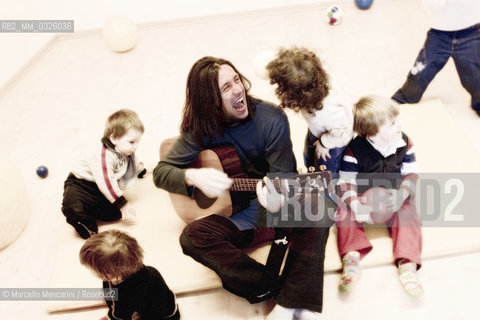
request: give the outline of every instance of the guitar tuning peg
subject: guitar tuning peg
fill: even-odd
[[[308,172],[311,173],[315,172],[315,167],[314,166],[310,166],[308,169]]]
[[[325,171],[326,170],[326,166],[324,165],[320,165],[319,167],[320,171]]]

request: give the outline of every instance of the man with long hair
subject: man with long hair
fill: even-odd
[[[181,125],[181,134],[165,158],[156,165],[153,175],[155,185],[170,192],[191,196],[195,187],[199,189],[206,195],[213,198],[225,194],[233,182],[224,172],[211,168],[189,168],[202,150],[213,148],[220,145],[230,144],[236,149],[244,172],[251,178],[264,179],[256,185],[256,191],[249,194],[249,207],[230,216],[214,214],[195,220],[186,226],[179,239],[184,253],[213,270],[219,275],[225,289],[254,303],[275,297],[277,304],[268,319],[309,319],[322,309],[324,252],[329,228],[302,228],[291,235],[289,255],[281,276],[271,274],[266,266],[249,257],[243,250],[262,239],[273,239],[274,230],[266,226],[266,215],[280,211],[286,199],[277,192],[272,182],[266,175],[296,172],[296,160],[293,152],[288,119],[283,110],[249,95],[250,82],[228,60],[212,57],[204,57],[197,61],[190,70],[187,80],[186,97]]]

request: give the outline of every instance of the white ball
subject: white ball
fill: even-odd
[[[137,25],[127,18],[123,17],[113,17],[108,20],[103,27],[102,36],[104,40],[107,45],[112,51],[120,53],[130,51],[136,45],[138,36],[138,30]]]
[[[5,248],[16,240],[22,232],[28,220],[30,213],[29,199],[23,177],[16,167],[10,163],[2,161],[0,164],[0,243],[0,249]]]
[[[267,50],[260,52],[254,59],[253,63],[255,72],[258,77],[264,80],[268,80],[268,72],[266,69],[266,67],[270,61],[272,61],[275,57],[275,52],[270,50]]]

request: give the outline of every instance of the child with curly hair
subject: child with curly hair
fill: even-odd
[[[347,97],[331,93],[329,77],[317,55],[306,47],[294,47],[280,49],[274,59],[266,65],[271,84],[277,84],[275,92],[280,101],[280,107],[291,109],[302,114],[306,121],[309,129],[305,138],[304,155],[304,162],[307,167],[317,167],[324,165],[333,172],[338,172],[340,163],[344,149],[353,136],[353,123],[352,104]]]

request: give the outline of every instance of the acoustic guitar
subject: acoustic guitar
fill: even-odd
[[[248,178],[243,171],[240,160],[236,151],[232,145],[223,145],[211,149],[207,149],[199,153],[197,159],[191,164],[190,168],[214,168],[224,172],[233,180],[230,190],[222,196],[218,198],[210,198],[203,194],[200,189],[194,188],[193,198],[175,193],[169,193],[172,204],[177,214],[184,222],[189,223],[198,218],[215,213],[228,216],[245,209],[249,206],[249,193],[245,191],[255,192],[258,181],[264,181],[260,179]],[[332,173],[323,168],[319,171],[296,175],[287,179],[271,179],[277,191],[287,193],[292,196],[297,193],[312,192],[327,192],[330,196],[334,191],[332,184]],[[164,140],[160,147],[160,159],[163,159],[173,145],[177,137]]]

